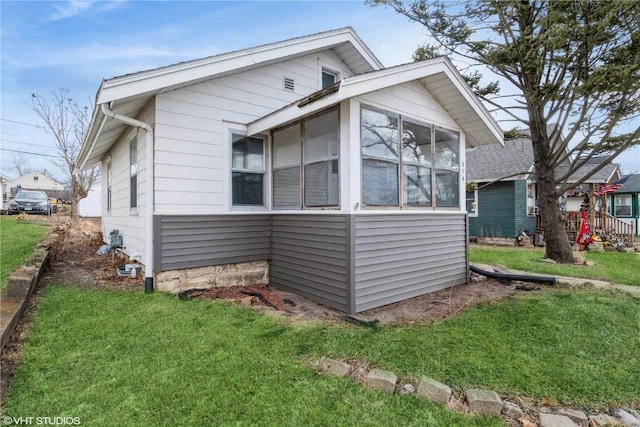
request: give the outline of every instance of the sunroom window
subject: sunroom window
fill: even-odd
[[[338,161],[339,156],[338,123],[339,119],[338,110],[333,110],[327,113],[317,116],[304,122],[304,141],[303,145],[304,161],[304,205],[310,207],[337,206],[339,198]]]
[[[264,141],[259,138],[252,138],[237,134],[232,134],[232,202],[233,206],[264,206],[264,189],[265,185],[264,180],[265,171],[264,148]]]
[[[280,208],[289,208],[300,209],[301,183],[300,167],[301,163],[300,138],[300,124],[299,123],[273,133],[273,206]]]
[[[332,207],[339,206],[339,109],[333,109],[277,131],[273,132],[273,207],[283,209],[299,209],[303,207]]]
[[[455,132],[439,129],[435,129],[435,153],[436,199],[436,206],[454,207],[459,205],[459,135]]]
[[[398,205],[398,169],[399,165],[398,146],[398,117],[374,110],[368,109],[362,109],[361,129],[362,147],[362,178],[363,204],[367,205],[390,206]]]
[[[402,121],[402,141],[403,179],[403,189],[404,203],[408,205],[421,206],[432,206],[431,175],[431,127],[405,120]]]
[[[364,206],[449,207],[459,207],[459,133],[441,129],[390,113],[364,107],[361,111],[362,173],[362,200]],[[401,143],[402,153],[397,152]]]

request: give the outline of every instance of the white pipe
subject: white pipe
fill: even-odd
[[[103,113],[106,117],[107,116],[136,128],[141,128],[145,130],[146,144],[147,175],[146,180],[147,197],[146,218],[146,245],[145,282],[145,293],[153,292],[154,246],[153,241],[154,237],[153,230],[153,218],[155,205],[154,200],[154,149],[153,151],[154,136],[152,127],[148,124],[133,118],[116,113],[109,109],[108,104],[104,103],[100,105]]]

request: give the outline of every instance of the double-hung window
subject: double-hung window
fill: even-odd
[[[112,208],[112,163],[110,159],[107,164],[106,182],[107,186],[107,193],[106,208],[107,212],[111,212]]]
[[[133,138],[130,143],[130,208],[133,210],[137,210],[138,204],[138,193],[137,189],[138,181],[138,143],[137,138]]]
[[[361,110],[362,199],[364,206],[440,207],[459,207],[459,134],[406,118],[399,115],[364,107]]]
[[[631,216],[632,198],[630,194],[624,194],[618,195],[614,195],[615,211],[615,216]]]
[[[265,153],[264,140],[260,138],[254,138],[232,133],[232,206],[264,206],[265,182]]]

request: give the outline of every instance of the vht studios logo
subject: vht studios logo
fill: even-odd
[[[15,425],[80,425],[81,423],[80,417],[44,417],[40,416],[34,417],[23,417],[1,416],[0,419],[1,424],[6,426]]]

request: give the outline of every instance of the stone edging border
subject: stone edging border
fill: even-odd
[[[60,246],[60,242],[64,240],[67,230],[66,225],[64,228],[58,227],[51,231],[38,243],[33,253],[25,263],[12,272],[8,280],[7,287],[0,293],[0,328],[1,334],[0,351],[4,349],[11,335],[15,329],[28,301],[46,266],[55,259]]]
[[[362,384],[371,388],[401,395],[413,395],[447,407],[455,411],[466,414],[504,416],[517,421],[524,427],[585,427],[618,426],[640,427],[640,413],[632,409],[626,410],[619,408],[609,408],[609,414],[599,413],[588,415],[583,411],[569,408],[561,408],[554,412],[548,407],[539,407],[538,424],[529,420],[522,409],[518,404],[502,399],[500,395],[491,390],[471,389],[464,391],[463,396],[456,397],[449,386],[426,376],[420,376],[417,387],[408,382],[403,384],[395,373],[377,368],[371,369],[360,365],[356,366],[343,361],[323,357],[311,364],[320,372],[335,375],[339,377],[350,377]]]

